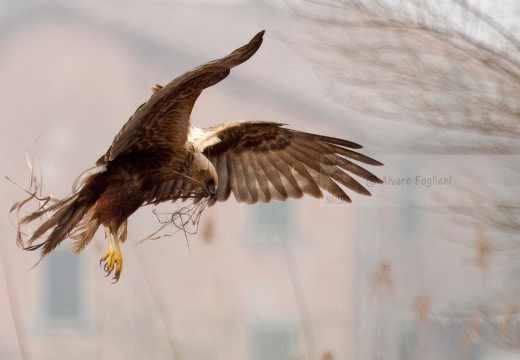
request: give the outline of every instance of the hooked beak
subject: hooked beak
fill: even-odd
[[[206,187],[206,188],[209,194],[210,198],[215,198],[216,196],[217,187],[213,179],[211,179],[207,182]]]

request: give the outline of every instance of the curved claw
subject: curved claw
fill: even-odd
[[[120,249],[118,235],[117,231],[112,232],[108,227],[105,227],[106,237],[108,241],[109,249],[107,253],[102,257],[100,261],[100,266],[105,261],[103,268],[106,273],[105,277],[109,276],[115,269],[114,278],[114,284],[119,280],[123,266],[123,258]],[[114,240],[111,240],[112,235]]]
[[[113,280],[112,284],[116,284],[119,280],[119,275],[116,274],[113,278],[114,282]]]
[[[110,271],[108,266],[107,263],[105,263],[103,268],[106,274],[105,277],[108,277],[111,273],[112,272],[111,269]]]
[[[107,255],[103,256],[100,261],[100,266],[104,262],[103,266],[103,270],[106,272],[105,277],[107,277],[114,272],[114,284],[119,280],[122,270],[123,264],[122,266],[123,260],[121,254],[112,253],[108,252]]]

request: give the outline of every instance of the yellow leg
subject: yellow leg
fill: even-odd
[[[110,259],[114,256],[115,253],[114,248],[111,237],[110,231],[108,227],[105,227],[105,234],[109,247],[109,251],[101,258],[100,263],[101,266],[101,263],[107,260],[107,258]]]
[[[119,238],[117,232],[118,231],[114,232],[115,250],[115,256],[116,268],[114,276],[114,280],[118,281],[122,271],[123,267],[123,259],[122,254],[120,249]]]
[[[118,231],[112,232],[109,227],[105,227],[105,232],[109,247],[108,252],[101,258],[100,263],[105,262],[104,269],[107,274],[107,276],[111,274],[115,267],[114,279],[116,283],[119,280],[123,265],[123,261],[119,243],[119,238],[117,232]]]

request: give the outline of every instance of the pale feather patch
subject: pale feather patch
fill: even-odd
[[[214,145],[221,141],[217,136],[213,136],[220,130],[201,129],[194,126],[191,126],[188,133],[188,142],[195,144],[198,148],[201,153],[206,147]]]
[[[108,169],[104,163],[103,165],[99,165],[91,168],[85,171],[81,174],[79,176],[74,183],[72,189],[72,193],[74,194],[80,190],[84,184],[87,179],[92,175],[104,172]]]

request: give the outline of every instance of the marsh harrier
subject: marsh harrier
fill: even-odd
[[[72,251],[77,254],[88,245],[100,225],[104,226],[109,251],[101,258],[108,276],[114,271],[114,280],[119,279],[123,266],[120,244],[127,238],[127,219],[141,206],[182,199],[210,205],[227,200],[232,192],[237,201],[252,204],[274,200],[283,201],[289,198],[301,198],[305,193],[317,198],[322,197],[322,189],[345,201],[351,202],[342,186],[364,195],[371,195],[351,174],[375,182],[381,182],[378,178],[354,162],[372,165],[383,165],[377,161],[352,150],[362,148],[357,144],[346,140],[302,132],[286,128],[280,123],[255,121],[231,122],[209,128],[198,128],[190,125],[190,114],[197,98],[205,88],[215,85],[229,75],[230,69],[246,61],[259,49],[263,39],[263,30],[247,44],[223,58],[198,67],[182,75],[163,87],[155,85],[150,99],[138,108],[114,139],[108,151],[96,162],[96,166],[82,173],[73,185],[72,195],[52,205],[41,209],[20,220],[20,224],[26,224],[47,214],[52,215],[37,228],[28,240],[25,249],[30,250],[41,249],[41,257],[51,253],[66,237],[73,239]],[[50,232],[44,242],[37,241]]]

